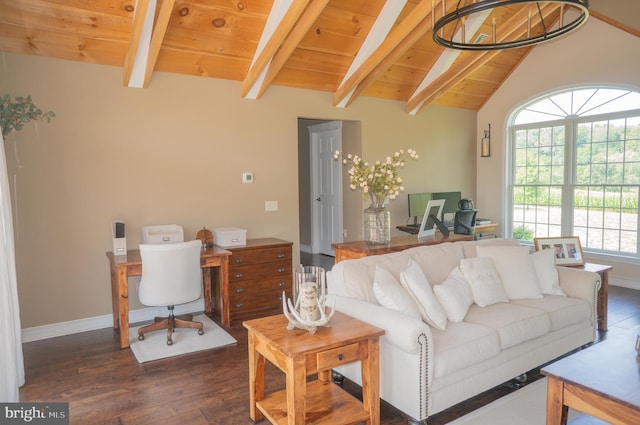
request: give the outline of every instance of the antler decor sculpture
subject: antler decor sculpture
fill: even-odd
[[[293,294],[295,305],[291,300],[286,298],[286,294],[283,291],[283,311],[289,322],[286,329],[290,330],[297,328],[307,330],[310,334],[314,334],[319,326],[326,326],[335,312],[335,298],[328,315],[324,306],[327,301],[327,292],[325,276],[325,270],[320,267],[302,265],[294,271]]]

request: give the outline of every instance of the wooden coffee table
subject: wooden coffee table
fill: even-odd
[[[555,425],[566,424],[568,407],[613,424],[640,424],[640,360],[634,348],[635,340],[635,338],[618,338],[604,341],[544,367],[541,372],[548,377],[547,406],[547,425]]]
[[[379,378],[379,338],[385,331],[341,313],[336,312],[328,326],[318,328],[314,335],[299,329],[287,330],[287,320],[282,314],[243,322],[248,331],[250,402],[250,419],[255,422],[266,417],[272,424],[302,425],[307,423],[332,425],[364,422],[369,425],[378,425],[380,421]],[[331,381],[331,368],[361,360],[362,376],[362,402],[345,391]],[[286,374],[286,386],[284,390],[265,395],[264,374],[265,358]],[[318,379],[307,381],[307,376],[318,373]]]

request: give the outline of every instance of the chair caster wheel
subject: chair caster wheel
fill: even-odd
[[[169,346],[173,345],[173,343],[172,339],[168,339],[167,341],[167,345]]]
[[[138,338],[139,341],[143,341],[145,337],[143,336],[145,335],[139,335]]]
[[[198,329],[198,335],[202,335],[204,334],[204,330],[200,329],[199,331]]]

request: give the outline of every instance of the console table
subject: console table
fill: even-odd
[[[464,241],[470,241],[474,239],[473,235],[465,235],[450,233],[448,237],[443,236],[440,232],[436,232],[435,235],[419,238],[415,235],[392,237],[389,244],[368,244],[363,241],[359,241],[331,244],[335,251],[335,263],[349,259],[356,259],[369,256],[401,251],[414,247],[424,245],[432,245],[449,242]]]
[[[273,424],[301,425],[306,423],[333,425],[361,423],[380,425],[379,372],[379,337],[384,334],[383,330],[336,311],[329,326],[319,327],[315,335],[300,329],[287,330],[288,321],[283,314],[251,320],[242,323],[248,330],[248,346],[250,405],[250,419],[254,423],[266,418]],[[331,382],[331,368],[357,361],[361,362],[362,384],[362,402]],[[286,374],[286,389],[265,395],[265,359]],[[307,376],[317,374],[317,379],[307,381]]]

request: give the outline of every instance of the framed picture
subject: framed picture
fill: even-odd
[[[430,236],[435,234],[436,225],[432,217],[436,217],[437,218],[441,217],[442,211],[445,201],[446,200],[442,199],[437,200],[429,200],[424,213],[418,236],[420,238],[426,236]]]
[[[557,265],[572,266],[579,266],[584,265],[584,258],[579,238],[574,236],[569,237],[557,237],[535,238],[534,241],[536,250],[553,249],[555,253],[555,260]]]

